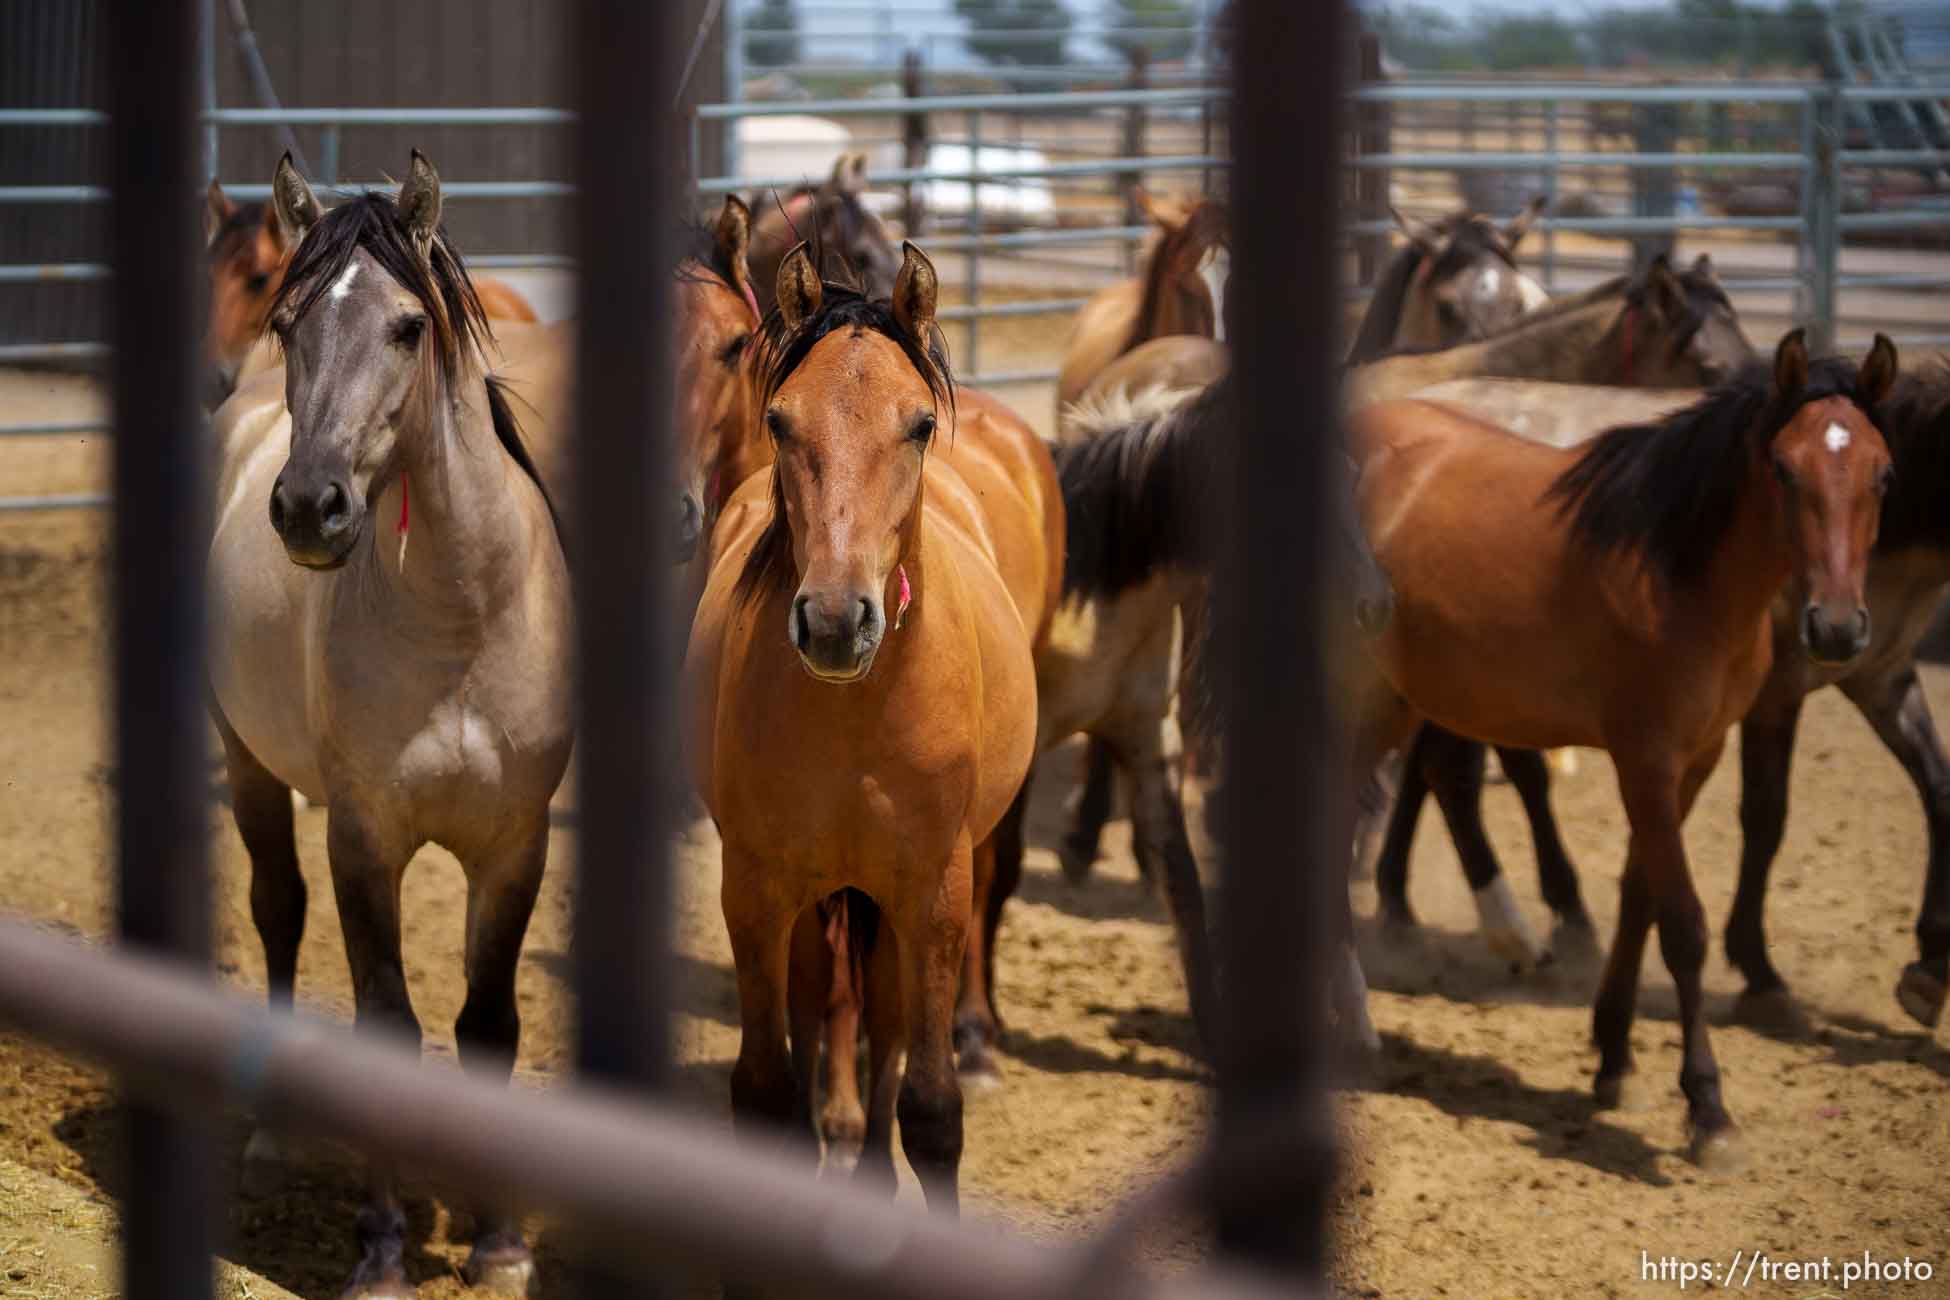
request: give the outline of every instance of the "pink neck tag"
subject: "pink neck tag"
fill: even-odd
[[[912,602],[911,586],[903,564],[896,569],[899,583],[899,594],[894,623],[895,630],[899,630],[902,625],[904,617]]]

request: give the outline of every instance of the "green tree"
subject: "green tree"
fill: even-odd
[[[799,62],[801,58],[801,41],[797,11],[792,0],[761,0],[760,6],[745,18],[745,29],[747,34],[746,57],[754,65],[773,67]]]
[[[1047,66],[1065,63],[1064,45],[1073,21],[1060,0],[955,0],[955,11],[969,23],[969,35],[964,39],[972,51],[990,63]]]
[[[1542,67],[1582,66],[1584,59],[1577,33],[1567,22],[1552,16],[1528,17],[1509,15],[1490,19],[1484,25],[1481,38],[1490,68],[1501,70]]]
[[[1153,61],[1181,59],[1191,51],[1195,38],[1195,17],[1189,0],[1112,0],[1109,10],[1110,34],[1106,43],[1126,54],[1140,47],[1147,50]]]

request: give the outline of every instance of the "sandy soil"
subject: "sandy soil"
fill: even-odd
[[[1634,1296],[1673,1292],[1676,1282],[1641,1282],[1642,1253],[1728,1260],[1738,1250],[1784,1257],[1907,1256],[1950,1269],[1941,1168],[1950,1160],[1949,1054],[1902,1017],[1889,992],[1908,955],[1926,844],[1914,793],[1868,729],[1834,692],[1813,699],[1804,719],[1788,837],[1777,868],[1772,930],[1777,960],[1814,1012],[1812,1033],[1778,1038],[1726,1023],[1739,981],[1716,956],[1708,971],[1710,1008],[1731,1106],[1748,1131],[1754,1165],[1744,1176],[1707,1176],[1686,1163],[1673,994],[1656,956],[1649,963],[1636,1038],[1651,1104],[1641,1112],[1595,1113],[1589,1098],[1588,1000],[1597,972],[1580,966],[1514,978],[1475,940],[1469,897],[1440,824],[1428,817],[1415,857],[1414,902],[1428,930],[1407,952],[1362,934],[1385,1048],[1366,1087],[1339,1099],[1350,1146],[1340,1221],[1340,1279],[1352,1295],[1489,1297]],[[999,987],[1008,1023],[1002,1093],[970,1102],[964,1180],[973,1214],[1043,1237],[1077,1237],[1190,1152],[1208,1113],[1208,1075],[1197,1059],[1164,910],[1135,876],[1124,822],[1110,829],[1110,861],[1087,889],[1066,886],[1049,849],[1060,823],[1058,782],[1047,782],[1035,809],[1027,880],[1004,925]],[[103,594],[104,515],[0,515],[0,908],[87,936],[109,929]],[[115,1184],[112,1098],[102,1074],[15,1039],[0,1039],[0,1293],[73,1299],[112,1292],[103,1270]],[[349,1264],[359,1174],[340,1152],[314,1150],[277,1191],[237,1197],[229,1208],[225,1294],[332,1296]],[[727,1075],[736,1044],[734,989],[716,895],[715,836],[703,823],[686,829],[679,857],[679,1098],[713,1124],[727,1125]],[[548,880],[523,959],[521,1085],[544,1087],[564,1074],[573,1053],[566,953],[576,845],[566,792]],[[433,1056],[448,1058],[461,999],[462,883],[452,859],[429,849],[406,878],[406,969]],[[1626,831],[1606,761],[1591,754],[1555,797],[1593,909],[1608,932]],[[348,1020],[351,999],[323,855],[323,816],[299,814],[299,848],[313,893],[299,989],[307,1013]],[[212,770],[219,978],[260,989],[263,964],[247,911],[247,865]],[[413,1186],[409,1264],[425,1296],[456,1295],[468,1224],[456,1190]],[[1687,837],[1709,914],[1725,915],[1738,847],[1736,763],[1731,753],[1703,796]],[[40,458],[0,446],[0,480],[9,492],[91,484],[87,447]],[[1515,796],[1499,786],[1489,792],[1489,824],[1532,919],[1544,922]],[[1205,1251],[1202,1224],[1155,1229],[1143,1250],[1164,1267]],[[548,1293],[564,1292],[564,1255],[547,1223],[532,1224]],[[1942,1280],[1851,1289],[1849,1295],[1950,1295]],[[1753,1295],[1807,1297],[1820,1286],[1754,1279]],[[1939,709],[1950,707],[1950,673],[1929,669],[1925,681]],[[221,1139],[233,1161],[246,1133],[237,1116]],[[1357,910],[1372,910],[1372,889],[1357,886]]]

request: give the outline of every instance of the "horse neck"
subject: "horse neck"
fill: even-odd
[[[1758,623],[1769,620],[1772,603],[1793,574],[1795,557],[1787,539],[1779,490],[1764,455],[1750,452],[1746,469],[1747,482],[1726,535],[1706,564],[1705,580],[1697,585],[1691,598],[1711,621],[1723,626],[1736,638]]]
[[[398,470],[375,503],[375,559],[390,588],[413,606],[473,616],[504,605],[528,577],[534,532],[522,499],[524,473],[501,448],[495,432],[485,380],[471,373],[457,391],[436,375],[425,380],[438,386],[425,402],[410,399],[398,442]]]
[[[1210,328],[1202,321],[1198,306],[1198,289],[1188,286],[1188,279],[1196,283],[1196,278],[1169,274],[1168,270],[1175,260],[1175,240],[1168,239],[1160,243],[1147,265],[1137,317],[1125,346],[1126,351],[1152,339],[1174,334],[1210,334]]]
[[[1618,300],[1605,300],[1559,312],[1484,340],[1432,352],[1398,355],[1356,368],[1351,386],[1361,402],[1401,397],[1438,383],[1464,378],[1508,378],[1592,383],[1592,370],[1605,368],[1604,348],[1619,319],[1622,303]]]

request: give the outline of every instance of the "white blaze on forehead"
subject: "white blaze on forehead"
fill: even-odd
[[[1827,448],[1833,453],[1839,454],[1850,445],[1852,438],[1850,432],[1838,424],[1832,422],[1824,433],[1824,442]]]
[[[1549,294],[1529,276],[1519,273],[1516,277],[1523,309],[1526,312],[1532,311],[1549,301]]]
[[[1500,290],[1501,273],[1498,268],[1492,266],[1484,269],[1478,279],[1475,289],[1476,297],[1486,301],[1494,298]]]
[[[347,295],[360,269],[360,263],[354,261],[349,263],[339,279],[329,290],[331,300],[335,303],[342,302]]]

